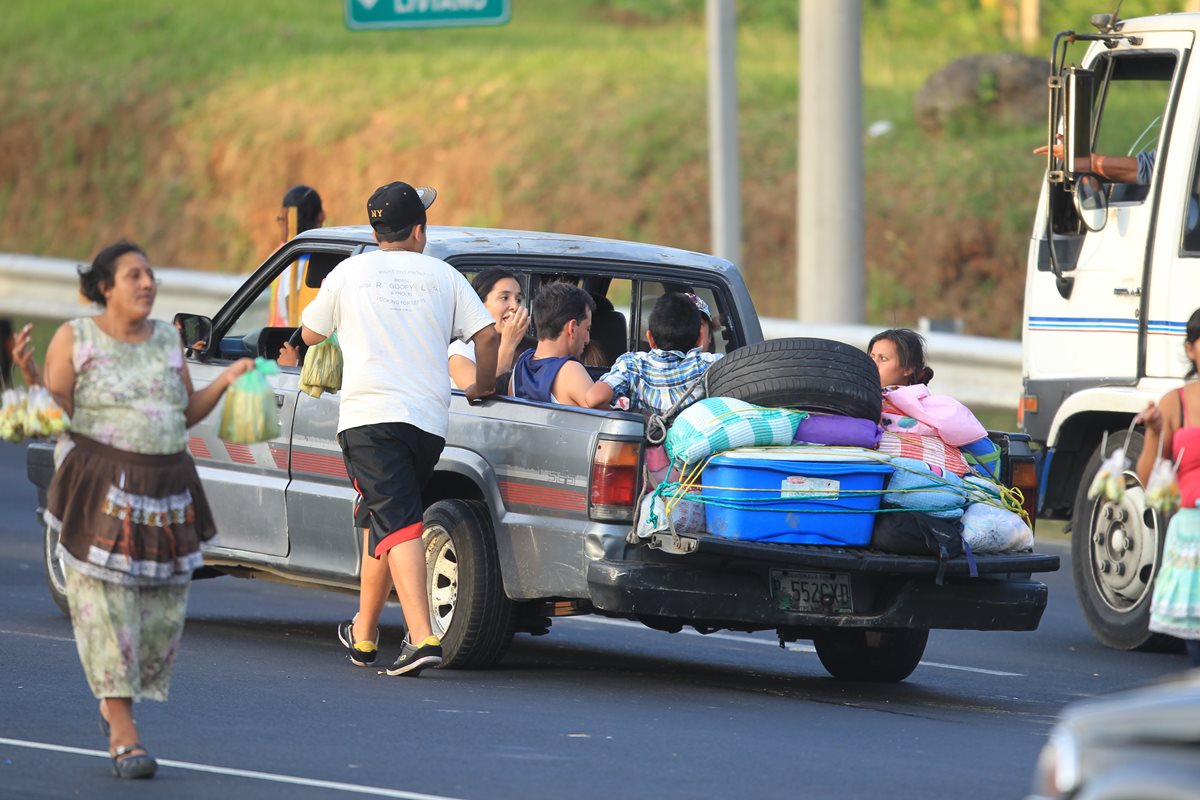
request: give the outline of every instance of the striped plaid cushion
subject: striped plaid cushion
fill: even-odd
[[[800,420],[807,416],[804,412],[782,409],[764,408],[731,398],[708,398],[696,402],[680,413],[668,432],[665,443],[668,456],[677,464],[686,465],[697,464],[713,454],[740,447],[790,445]]]

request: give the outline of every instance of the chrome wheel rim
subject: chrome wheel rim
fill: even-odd
[[[448,532],[442,526],[430,526],[425,529],[426,543],[427,585],[429,600],[431,626],[435,635],[443,637],[451,624],[457,600],[458,580],[458,557],[453,541]]]
[[[1127,473],[1125,494],[1118,502],[1102,498],[1094,504],[1088,531],[1091,573],[1100,598],[1108,608],[1118,613],[1127,614],[1140,607],[1150,594],[1157,569],[1159,522],[1157,515],[1146,506],[1144,491],[1136,479]]]

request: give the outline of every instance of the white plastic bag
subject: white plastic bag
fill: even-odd
[[[1146,486],[1146,502],[1148,506],[1164,514],[1170,513],[1178,509],[1181,503],[1180,491],[1178,483],[1176,461],[1163,459],[1161,451],[1157,456]],[[1182,459],[1184,451],[1180,450],[1179,459]]]
[[[676,533],[698,533],[704,531],[706,525],[705,508],[703,503],[686,499],[686,495],[677,501],[668,494],[651,493],[645,496],[640,504],[637,527],[638,538],[648,538],[655,533],[670,531],[672,524]],[[671,506],[670,512],[667,511],[667,505]]]
[[[996,553],[1027,550],[1032,548],[1034,542],[1032,530],[1016,513],[990,504],[977,502],[971,504],[961,518],[963,528],[962,537],[974,553]]]
[[[1101,464],[1089,488],[1087,496],[1090,500],[1102,496],[1110,501],[1117,502],[1123,498],[1124,494],[1125,480],[1122,474],[1130,467],[1130,461],[1127,457],[1124,446],[1115,449]],[[1106,449],[1107,439],[1106,431],[1102,441],[1102,452]],[[1130,440],[1127,434],[1126,441]]]

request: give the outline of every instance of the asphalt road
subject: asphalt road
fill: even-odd
[[[188,622],[169,704],[145,702],[135,709],[144,740],[163,766],[155,780],[131,785],[110,777],[105,742],[97,731],[96,708],[77,660],[69,621],[55,608],[44,585],[35,492],[24,476],[24,448],[0,444],[0,797],[162,798],[349,798],[357,796],[412,798],[879,798],[1020,798],[1027,791],[1034,761],[1057,712],[1069,702],[1146,682],[1185,667],[1183,655],[1116,652],[1097,645],[1081,619],[1067,569],[1049,576],[1050,604],[1039,630],[1032,633],[933,632],[923,665],[902,685],[859,685],[832,680],[803,643],[782,651],[769,635],[669,635],[626,623],[586,617],[559,620],[546,637],[519,636],[500,668],[484,672],[430,671],[418,679],[390,678],[350,665],[336,639],[334,626],[356,608],[353,596],[228,578],[193,583]],[[401,631],[384,626],[381,659],[394,659]],[[1047,541],[1041,548],[1068,557],[1063,544]],[[397,607],[384,616],[398,626]]]

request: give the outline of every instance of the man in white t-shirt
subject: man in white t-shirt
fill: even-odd
[[[355,525],[364,529],[359,611],[354,618],[339,625],[338,634],[354,665],[367,666],[375,662],[378,639],[378,620],[394,583],[408,629],[399,657],[386,674],[412,676],[443,661],[441,643],[431,630],[424,555],[421,490],[432,474],[444,446],[449,423],[450,381],[446,356],[447,342],[454,338],[475,343],[475,382],[464,390],[471,401],[494,393],[499,336],[492,317],[464,277],[446,262],[422,254],[426,243],[426,209],[436,197],[436,191],[397,181],[378,188],[368,202],[368,214],[380,249],[348,258],[329,273],[315,299],[303,310],[303,341],[312,346],[336,330],[344,361],[337,433],[349,477],[360,497],[355,508]]]

